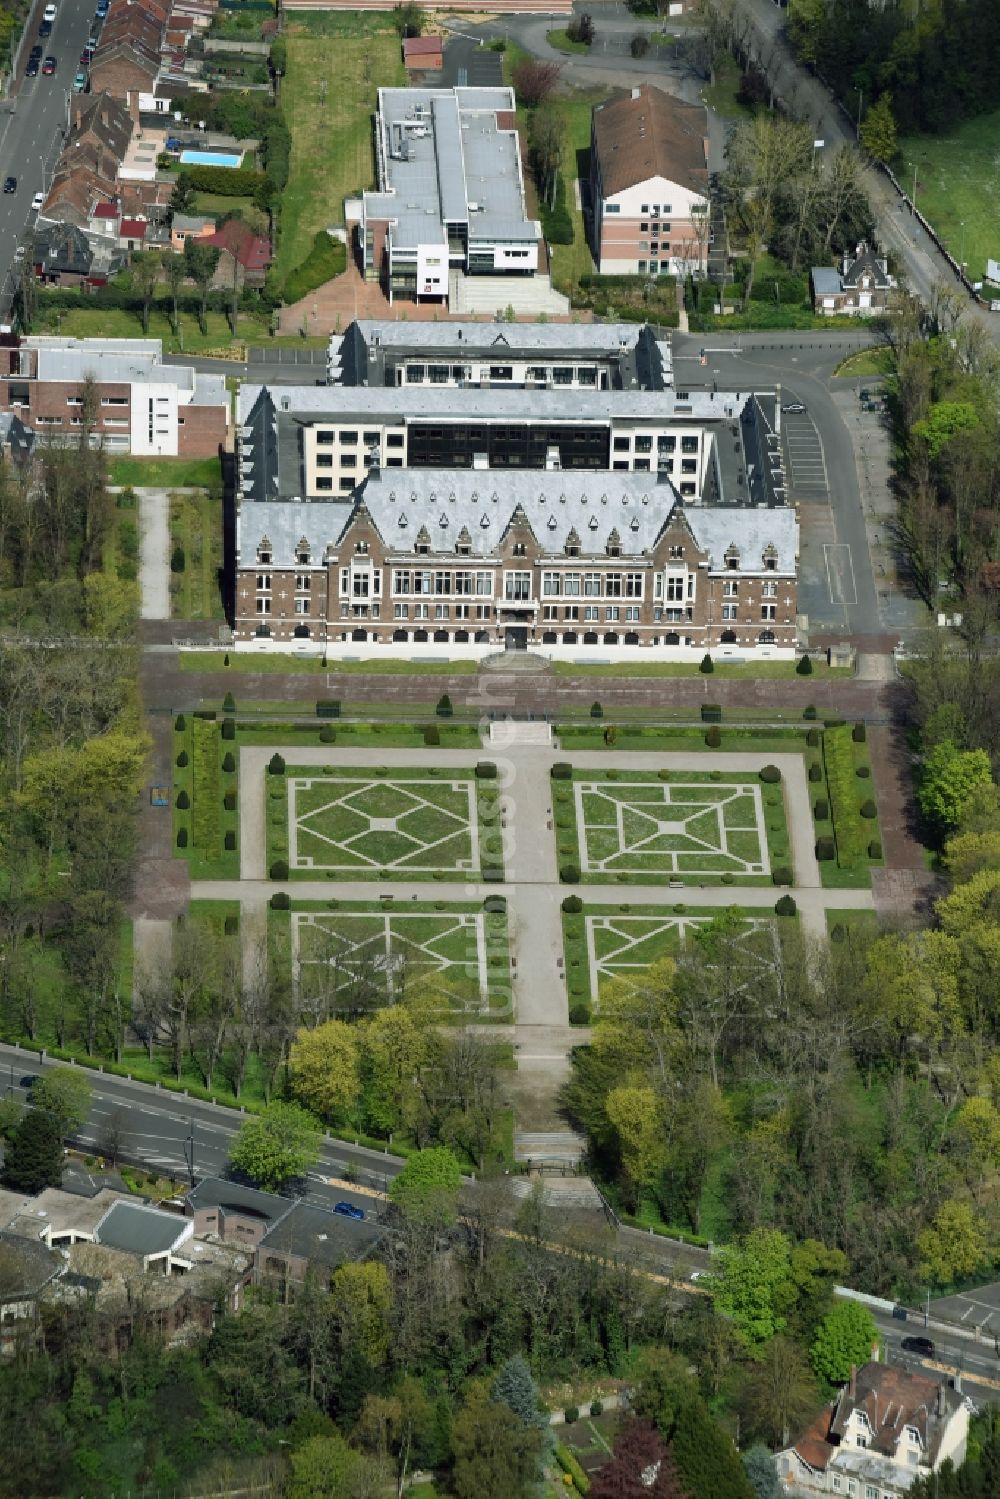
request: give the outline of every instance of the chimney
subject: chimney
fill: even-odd
[[[936,1414],[938,1418],[943,1419],[945,1415],[946,1401],[946,1393],[944,1383],[938,1385],[936,1404]]]
[[[850,1373],[848,1389],[849,1396],[852,1401],[856,1399],[856,1393],[857,1389],[856,1380],[856,1376],[857,1372],[856,1365],[852,1364],[850,1369]]]

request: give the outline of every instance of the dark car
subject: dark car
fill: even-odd
[[[81,65],[88,65],[92,59],[93,53],[92,49],[89,47],[85,47],[80,54],[79,61]]]
[[[337,1214],[357,1220],[363,1220],[365,1216],[364,1210],[352,1203],[347,1201],[340,1201],[335,1204],[334,1210]]]
[[[38,1080],[38,1075],[34,1074],[21,1075],[19,1086],[23,1089],[30,1091]]]
[[[33,57],[27,63],[25,71],[25,76],[29,78],[37,77],[40,69],[40,59]]]
[[[52,32],[52,25],[51,21],[43,20],[39,27],[39,31],[38,34],[40,38],[46,38],[50,36]]]
[[[45,76],[51,76],[55,74],[57,66],[57,61],[54,55],[50,55],[46,57],[42,66],[42,74]]]
[[[901,1349],[913,1353],[925,1358],[934,1357],[935,1347],[933,1341],[926,1337],[919,1336],[904,1337],[901,1341]]]
[[[32,58],[36,58],[40,59],[44,50],[40,43],[37,43],[32,46],[29,56]]]
[[[3,186],[3,190],[4,194],[17,192],[17,177],[10,175],[4,179]]]

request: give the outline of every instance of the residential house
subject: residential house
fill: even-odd
[[[286,1294],[290,1286],[303,1282],[311,1266],[330,1274],[342,1265],[367,1259],[386,1232],[371,1216],[359,1221],[298,1200],[261,1238],[255,1256],[255,1281],[280,1288]]]
[[[95,236],[71,223],[41,223],[32,242],[35,277],[45,284],[75,287],[90,291],[105,285],[125,263],[125,256],[120,253],[103,237]]]
[[[707,265],[709,222],[707,151],[709,135],[705,107],[686,104],[657,88],[641,84],[628,95],[593,107],[590,159],[591,237],[594,256],[601,274],[683,275],[704,270]]]
[[[194,1221],[194,1234],[238,1245],[251,1251],[255,1248],[269,1228],[287,1212],[290,1205],[289,1199],[221,1178],[207,1177],[198,1182],[184,1198],[184,1211]]]
[[[51,186],[39,217],[40,222],[67,223],[88,231],[100,204],[115,200],[119,169],[127,154],[134,126],[128,111],[108,94],[100,92],[86,96],[73,96],[73,114],[69,139],[57,162]]]
[[[272,258],[270,241],[266,237],[254,233],[244,221],[235,218],[227,221],[203,240],[205,244],[220,251],[220,258],[214,281],[215,286],[231,289],[235,278],[238,286],[262,287]]]
[[[123,102],[132,94],[152,92],[161,70],[167,8],[156,0],[117,0],[112,6],[101,32],[98,46],[90,65],[91,88],[106,91]]]
[[[947,1458],[958,1467],[965,1457],[969,1425],[969,1407],[960,1390],[940,1376],[871,1362],[852,1372],[849,1383],[793,1445],[777,1455],[778,1474],[785,1494],[808,1496],[835,1493],[846,1499],[903,1499],[916,1479],[935,1472]]]
[[[890,291],[896,286],[895,278],[889,274],[887,258],[861,241],[853,254],[845,254],[839,268],[812,267],[811,278],[814,311],[825,316],[845,315],[869,316],[888,307]]]
[[[40,1301],[51,1284],[66,1271],[65,1259],[42,1243],[5,1230],[0,1230],[0,1357],[11,1357],[25,1329],[33,1329],[37,1319]]]
[[[118,242],[121,249],[128,252],[141,251],[145,248],[145,243],[148,225],[145,219],[131,218],[124,218],[120,221],[118,233]]]
[[[0,335],[0,411],[13,411],[25,426],[52,442],[77,443],[84,423],[83,394],[88,380],[93,382],[97,404],[91,441],[101,441],[108,451],[149,456],[215,457],[227,441],[230,401],[223,376],[202,373],[187,365],[165,365],[159,339],[75,339],[57,336],[20,337],[9,333]]]
[[[171,222],[170,231],[170,248],[176,253],[183,253],[187,239],[205,239],[215,234],[216,222],[214,218],[202,215],[191,215],[175,214]]]
[[[443,69],[443,39],[442,35],[427,34],[416,37],[405,37],[402,42],[403,62],[408,72],[419,71],[437,71]]]

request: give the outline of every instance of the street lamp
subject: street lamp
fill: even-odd
[[[960,269],[964,270],[965,264],[965,221],[960,221],[961,234]]]
[[[859,101],[856,133],[860,140],[860,131],[862,115],[863,101],[863,88],[856,88],[855,91],[858,95]]]

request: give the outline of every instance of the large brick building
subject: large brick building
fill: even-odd
[[[685,275],[706,269],[709,227],[707,150],[708,142],[707,112],[703,106],[689,105],[656,88],[643,84],[628,95],[595,106],[592,117],[591,164],[591,227],[593,255],[601,273]]]
[[[785,502],[776,394],[675,390],[669,350],[646,329],[515,325],[356,325],[331,343],[329,387],[242,387],[239,399],[235,580],[237,641],[252,649],[292,643],[305,650],[339,653],[485,654],[498,648],[535,648],[552,654],[695,659],[706,651],[789,659],[796,648],[798,523]]]
[[[146,456],[215,457],[226,443],[230,404],[223,377],[201,373],[188,366],[163,364],[160,340],[79,339],[5,334],[0,335],[0,412],[11,412],[42,441],[78,443],[84,422],[83,401],[87,380],[93,380],[95,401],[92,441],[100,440],[108,451]]]

